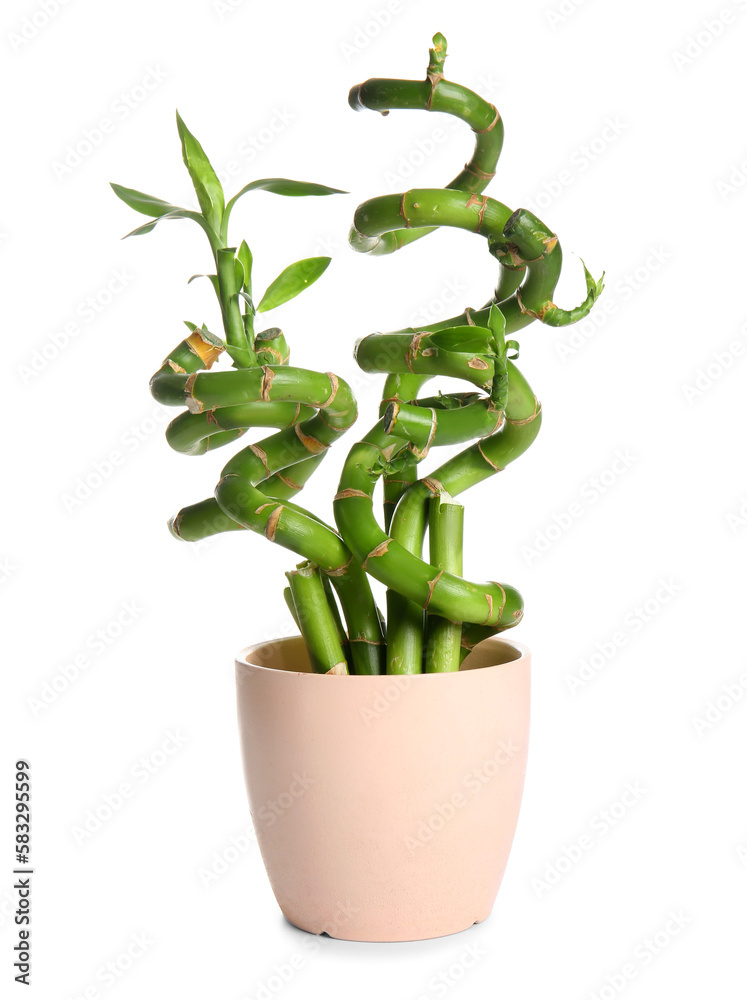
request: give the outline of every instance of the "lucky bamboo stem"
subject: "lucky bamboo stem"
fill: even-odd
[[[428,525],[431,563],[440,569],[458,575],[463,573],[463,542],[464,508],[455,502],[444,490],[430,499]],[[462,624],[434,614],[427,614],[426,620],[425,659],[424,664],[426,672],[445,672],[458,670],[461,659]]]
[[[347,662],[340,641],[336,624],[325,591],[318,566],[309,562],[301,564],[294,570],[287,573],[298,621],[308,652],[313,672],[322,673],[348,674]]]

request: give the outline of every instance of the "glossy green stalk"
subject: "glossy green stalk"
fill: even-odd
[[[315,564],[306,562],[286,574],[289,584],[301,632],[304,639],[313,671],[319,673],[348,674],[348,669],[335,621],[331,611],[319,569]]]
[[[471,159],[446,187],[471,193],[481,193],[494,176],[504,137],[503,123],[495,106],[467,88],[444,79],[443,70],[447,52],[447,40],[439,33],[434,36],[426,78],[422,81],[371,79],[351,89],[349,96],[350,106],[355,110],[370,109],[385,115],[396,108],[447,113],[467,123],[475,135],[475,146]],[[391,253],[433,231],[437,223],[426,223],[420,228],[402,228],[402,221],[384,233],[367,234],[356,225],[351,232],[351,242],[356,250],[374,255]]]
[[[217,272],[218,294],[226,337],[226,349],[237,367],[250,368],[257,365],[257,357],[249,342],[239,301],[239,294],[242,282],[237,275],[236,248],[221,247],[215,255]],[[239,265],[242,277],[244,272]]]
[[[335,594],[328,575],[321,572],[320,574],[331,616],[335,626],[336,634],[344,655],[346,662],[350,664],[351,656],[350,644],[341,618]]]
[[[429,500],[429,526],[430,564],[461,577],[463,570],[463,542],[464,508],[455,502],[444,490]],[[426,673],[458,671],[461,660],[462,625],[435,614],[427,614],[426,620],[425,657],[424,665]]]

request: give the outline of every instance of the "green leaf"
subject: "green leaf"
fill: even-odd
[[[245,241],[242,241],[237,253],[237,257],[243,268],[243,288],[247,295],[251,296],[251,276],[253,260],[250,249]]]
[[[581,261],[584,271],[587,294],[592,297],[592,302],[594,302],[601,294],[604,288],[604,281],[605,273],[603,272],[599,280],[597,282],[588,270],[582,258]]]
[[[455,353],[475,354],[490,352],[492,336],[490,329],[474,326],[459,326],[445,329],[432,334],[428,337],[429,343],[442,350]]]
[[[342,190],[311,182],[305,182],[282,178],[265,178],[253,181],[244,186],[230,201],[235,201],[245,193],[254,190],[263,190],[280,195],[293,197],[306,196],[323,196],[340,193],[348,193]]]
[[[493,303],[490,308],[488,320],[488,326],[494,337],[498,345],[504,343],[506,324],[506,320],[504,315],[497,305]]]
[[[346,192],[342,190],[311,182],[305,182],[282,178],[266,178],[253,181],[244,186],[241,190],[230,199],[226,206],[221,234],[224,241],[227,237],[228,219],[235,204],[245,193],[255,190],[263,190],[280,195],[292,197],[307,196],[323,196]]]
[[[193,183],[203,215],[209,224],[217,233],[220,229],[224,210],[224,193],[219,180],[208,158],[199,142],[187,128],[177,111],[177,124],[182,146],[183,159]]]
[[[200,278],[206,278],[211,282],[216,294],[220,299],[220,292],[218,280],[218,276],[214,274],[194,274],[189,278],[187,283],[189,284],[193,281]]]
[[[242,263],[237,257],[234,262],[235,272],[235,282],[237,291],[243,289],[245,277],[244,269]]]
[[[266,290],[257,308],[257,312],[263,312],[277,307],[295,297],[312,284],[324,273],[331,261],[331,257],[313,257],[297,261],[285,268]]]
[[[177,206],[172,205],[160,199],[135,190],[111,182],[110,186],[115,194],[130,207],[143,214],[155,217],[160,217],[176,210]]]
[[[177,209],[166,214],[162,215],[126,234],[124,238],[135,235],[143,235],[152,231],[159,222],[169,219],[182,219],[187,218],[197,222],[202,228],[207,230],[205,222],[202,216],[198,213],[183,209]]]

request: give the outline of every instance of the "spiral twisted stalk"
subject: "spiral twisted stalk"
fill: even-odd
[[[473,92],[443,78],[446,39],[435,35],[425,81],[372,79],[352,89],[348,100],[354,109],[371,109],[387,115],[394,108],[446,112],[468,123],[475,134],[475,150],[465,167],[445,189],[417,189],[370,199],[357,208],[349,241],[355,250],[375,255],[392,253],[442,226],[460,228],[482,236],[501,269],[496,291],[484,307],[429,326],[367,336],[356,345],[356,360],[365,371],[387,374],[379,421],[349,453],[335,500],[335,518],[342,538],[366,571],[388,587],[387,672],[418,673],[424,666],[431,671],[457,669],[462,655],[484,636],[516,625],[524,613],[520,594],[506,583],[476,584],[461,578],[461,525],[453,513],[453,497],[503,469],[529,447],[539,431],[542,408],[514,362],[517,344],[505,338],[536,319],[556,327],[574,322],[587,314],[603,287],[586,272],[587,295],[582,305],[567,311],[551,301],[560,273],[562,257],[557,237],[534,214],[522,209],[515,211],[482,193],[493,177],[503,141],[503,127],[497,108]],[[472,384],[478,392],[418,398],[423,385],[434,376],[458,377]],[[422,479],[416,469],[434,446],[470,442],[467,448]],[[374,487],[382,476],[384,480],[384,529],[375,518],[373,504]],[[429,517],[431,541],[430,563],[421,557]],[[462,651],[453,641],[458,632]]]
[[[289,573],[284,597],[304,637],[314,671],[367,674],[454,670],[477,641],[519,622],[523,609],[519,592],[504,583],[475,584],[462,578],[462,509],[454,497],[506,467],[532,444],[541,423],[540,405],[516,364],[517,344],[507,337],[535,319],[557,327],[587,314],[602,288],[586,271],[587,297],[579,307],[566,311],[551,301],[562,263],[557,237],[529,211],[512,210],[482,193],[494,174],[503,141],[503,124],[495,107],[471,91],[444,78],[445,38],[436,34],[425,81],[370,80],[351,90],[350,105],[386,113],[397,108],[450,113],[468,124],[476,136],[473,157],[445,189],[419,189],[372,199],[357,207],[350,242],[356,251],[375,255],[395,252],[443,225],[481,234],[500,269],[496,290],[485,306],[440,323],[364,337],[355,352],[364,371],[387,374],[378,423],[349,452],[334,501],[336,529],[296,503],[297,497],[334,442],[353,425],[358,411],[349,385],[333,374],[291,367],[285,335],[276,326],[254,333],[255,318],[302,292],[324,272],[330,258],[311,258],[291,264],[271,283],[257,305],[252,288],[252,254],[245,241],[238,248],[228,245],[228,220],[239,197],[257,190],[288,197],[332,195],[339,189],[279,177],[251,181],[228,201],[202,147],[177,114],[183,157],[199,202],[199,213],[115,184],[112,189],[128,205],[151,219],[128,235],[150,233],[162,220],[188,219],[198,224],[208,239],[215,268],[208,277],[217,297],[225,338],[188,322],[189,335],[173,349],[151,380],[152,395],[162,404],[185,408],[167,427],[167,441],[177,452],[194,456],[234,442],[250,428],[274,428],[272,434],[241,449],[223,468],[213,496],[183,508],[169,521],[174,536],[193,542],[221,532],[250,529],[298,554],[303,561]],[[465,443],[465,449],[423,478],[417,468],[434,447]],[[426,383],[437,375],[459,378],[470,384],[470,392],[419,396]],[[388,586],[386,624],[373,598],[368,575]],[[373,489],[384,478],[383,528],[373,514]],[[428,562],[422,557],[426,529],[429,537]],[[231,368],[212,367],[230,357]]]

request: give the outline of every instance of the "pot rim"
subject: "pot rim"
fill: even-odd
[[[460,675],[465,676],[493,668],[514,666],[528,661],[531,655],[531,650],[523,644],[499,635],[493,635],[476,644],[473,649],[476,650],[489,644],[506,646],[517,651],[519,655],[512,659],[501,663],[487,664],[483,666],[454,671],[440,671],[428,673],[398,674],[337,674],[333,676],[356,678],[390,682],[397,678],[453,677]],[[242,649],[235,659],[236,668],[257,670],[269,674],[323,678],[330,675],[311,671],[290,670],[280,667],[267,666],[250,662],[249,658],[254,652],[265,646],[275,646],[302,639],[301,633],[253,644]]]

